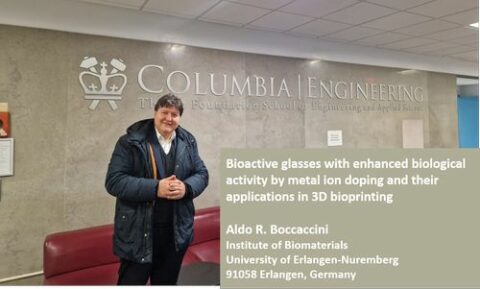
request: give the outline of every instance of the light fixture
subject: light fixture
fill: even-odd
[[[468,26],[470,26],[478,29],[479,27],[479,23],[477,22],[475,23],[473,23]]]
[[[413,69],[409,69],[407,70],[403,70],[398,72],[399,74],[406,75],[413,74],[418,72],[418,70]]]
[[[170,51],[175,54],[179,53],[185,49],[185,46],[183,45],[175,44],[171,44],[169,47]]]

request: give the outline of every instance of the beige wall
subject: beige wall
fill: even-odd
[[[297,76],[365,83],[372,82],[420,86],[424,88],[425,101],[415,106],[419,111],[380,112],[376,111],[356,113],[351,111],[323,112],[311,108],[311,102],[337,104],[355,104],[359,101],[298,98],[298,87],[290,86],[293,98],[283,97],[230,96],[196,95],[192,89],[181,95],[187,107],[181,124],[194,133],[198,141],[201,154],[211,173],[211,183],[204,194],[196,200],[197,208],[219,205],[219,156],[221,148],[229,147],[274,148],[303,148],[326,147],[326,130],[343,130],[344,147],[361,148],[393,148],[402,146],[402,119],[420,119],[424,121],[425,147],[457,147],[457,125],[455,76],[428,72],[399,73],[402,69],[396,69],[325,62],[311,63],[307,60],[266,56],[189,47],[172,54],[169,44],[153,43],[5,26],[0,26],[0,102],[8,102],[11,113],[12,135],[15,139],[15,176],[2,178],[2,194],[0,204],[0,278],[42,270],[42,243],[47,234],[58,231],[80,228],[112,222],[114,199],[104,190],[104,177],[112,149],[117,139],[133,121],[152,116],[152,109],[140,107],[140,98],[156,100],[160,94],[149,94],[142,90],[137,83],[137,74],[141,67],[148,64],[160,64],[168,71],[181,70],[193,75],[195,71],[204,76],[212,73],[234,75],[240,81],[248,76],[258,75],[293,81]],[[123,99],[117,102],[118,110],[114,111],[103,100],[94,111],[88,109],[90,101],[83,99],[84,95],[79,83],[80,63],[85,56],[95,56],[99,61],[122,58],[127,66],[128,83],[123,93]],[[240,109],[219,111],[195,108],[191,104],[196,100],[200,102],[261,103],[266,100],[280,104],[294,101],[305,105],[305,109],[261,110]],[[152,86],[159,85],[154,75],[146,75],[145,79]],[[361,105],[376,105],[377,101],[362,101]]]

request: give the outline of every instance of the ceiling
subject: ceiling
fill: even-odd
[[[422,55],[449,57],[478,63],[478,30],[468,25],[478,21],[478,0],[227,0],[80,0],[72,0],[132,9],[146,13],[155,13],[240,27],[247,30],[261,30],[296,36],[301,38],[318,39],[322,41],[346,43],[350,44],[405,52]]]

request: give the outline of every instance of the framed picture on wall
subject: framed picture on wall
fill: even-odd
[[[14,153],[14,142],[13,138],[1,138],[0,141],[0,177],[5,176],[11,176],[13,175]]]
[[[10,136],[10,130],[9,113],[7,112],[0,112],[0,138],[6,138]]]

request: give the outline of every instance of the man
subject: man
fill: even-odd
[[[120,137],[114,149],[108,169],[105,186],[108,192],[116,198],[114,230],[114,252],[121,260],[118,285],[145,285],[150,277],[151,285],[175,285],[177,280],[184,254],[193,237],[193,226],[194,210],[193,199],[201,194],[208,184],[208,171],[198,153],[197,145],[193,135],[178,125],[184,108],[182,101],[171,93],[161,97],[155,105],[154,118],[136,122],[127,129],[127,134]]]

